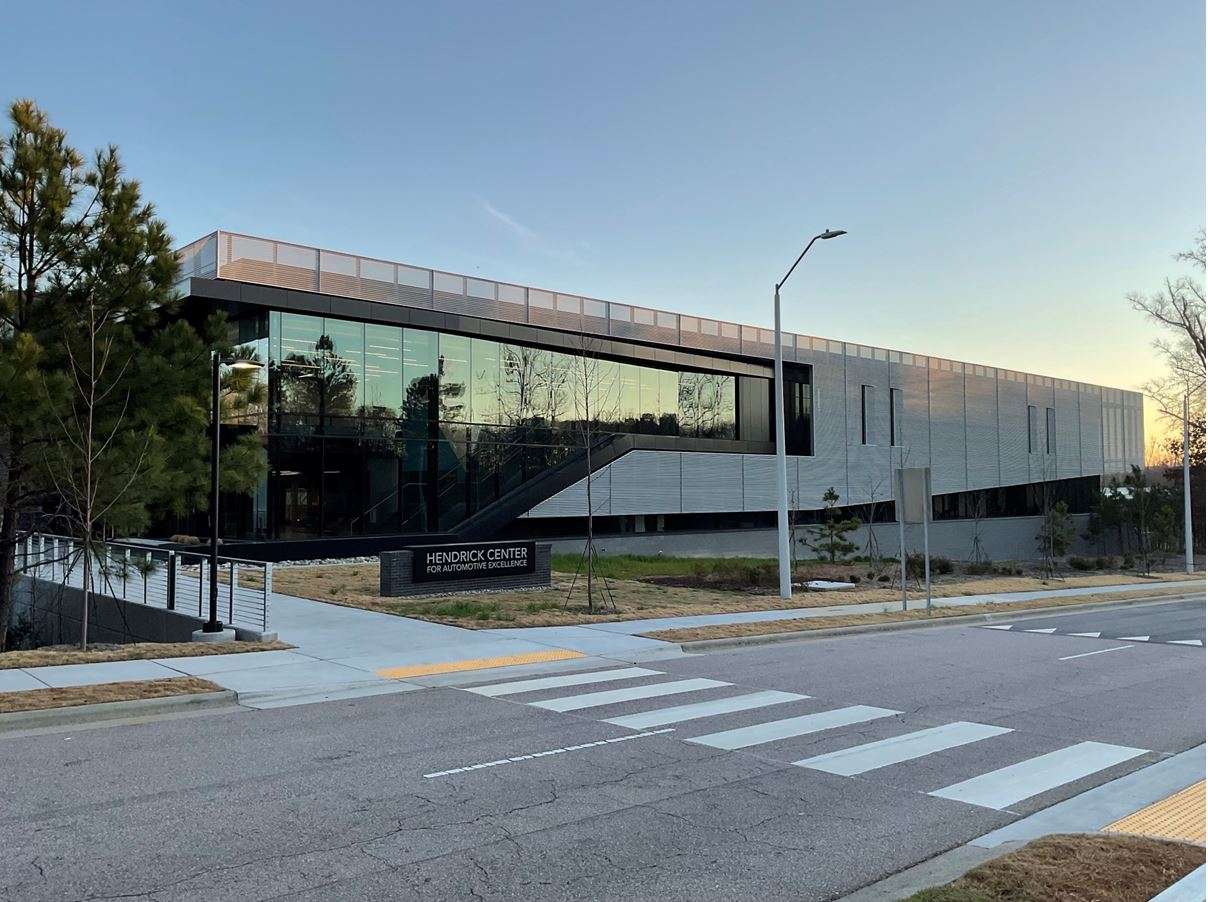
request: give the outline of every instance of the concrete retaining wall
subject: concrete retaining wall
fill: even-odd
[[[465,593],[522,588],[547,587],[551,585],[551,544],[536,544],[535,569],[533,573],[504,576],[419,582],[413,582],[413,559],[411,550],[381,552],[380,557],[380,570],[379,591],[382,596],[399,597],[453,593]]]
[[[192,633],[203,625],[203,620],[181,613],[143,605],[93,593],[90,605],[88,637],[90,642],[122,643],[137,642],[189,642]],[[13,624],[28,619],[32,621],[35,641],[39,645],[71,643],[79,640],[84,595],[81,589],[30,577],[21,577],[14,591]]]
[[[605,555],[646,555],[730,557],[776,557],[777,537],[774,528],[693,533],[639,533],[597,537],[597,552]],[[1041,527],[1042,517],[989,518],[980,522],[980,537],[983,555],[993,560],[1033,560],[1039,557],[1036,537]],[[946,520],[932,523],[930,530],[930,553],[958,560],[972,559],[974,524],[969,520]],[[898,548],[897,523],[877,523],[873,527],[881,554],[896,557]],[[1069,554],[1096,555],[1100,550],[1080,538],[1087,526],[1088,515],[1072,515],[1077,538]],[[579,554],[583,547],[583,538],[570,538],[553,541],[553,552]],[[906,526],[907,553],[922,552],[922,526]],[[863,526],[848,535],[863,555],[868,539],[868,526]],[[808,547],[798,544],[797,551],[802,558],[816,556]],[[810,535],[806,526],[799,526],[796,531],[799,539]]]

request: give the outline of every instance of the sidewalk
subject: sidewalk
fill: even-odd
[[[630,663],[681,655],[678,644],[643,638],[637,634],[655,630],[714,624],[831,616],[841,614],[900,609],[897,605],[873,603],[637,620],[574,626],[474,630],[276,594],[272,598],[272,625],[282,639],[296,646],[295,650],[0,670],[0,692],[190,675],[199,676],[239,693],[242,705],[261,707],[402,691],[458,681],[460,673],[473,672],[477,679],[500,667],[517,676],[551,669],[604,667],[619,661]],[[938,607],[1139,590],[1137,585],[1115,586],[957,597],[934,600]],[[1204,588],[1201,581],[1160,584],[1164,587]],[[911,609],[925,607],[924,601],[911,601]]]
[[[510,637],[275,594],[272,600],[273,625],[282,639],[296,646],[294,650],[51,666],[0,671],[0,692],[190,675],[202,677],[240,694],[240,703],[257,707],[403,691],[441,683],[440,673],[506,667],[509,673],[522,673],[557,662],[577,666],[605,666],[612,661],[596,661],[575,650],[554,647],[520,637]]]
[[[980,864],[1041,837],[1053,834],[1108,832],[1147,836],[1204,844],[1204,822],[1202,802],[1189,818],[1186,804],[1179,805],[1189,792],[1201,791],[1205,775],[1205,745],[1200,745],[1104,784],[993,831],[928,861],[844,897],[843,902],[888,902],[904,898],[920,890],[950,882]],[[1163,902],[1182,898],[1203,900],[1203,868],[1189,875],[1180,890],[1195,888],[1197,895],[1163,894]]]

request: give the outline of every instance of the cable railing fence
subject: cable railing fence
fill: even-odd
[[[95,593],[130,602],[205,618],[208,614],[210,578],[209,554],[197,552],[151,549],[145,546],[109,541],[94,541],[90,584]],[[272,589],[272,564],[228,557],[218,557],[219,618],[229,625],[267,633]],[[43,533],[30,533],[21,541],[18,568],[29,577],[76,588],[84,587],[84,543],[77,538]]]

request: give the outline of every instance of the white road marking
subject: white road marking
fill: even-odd
[[[968,722],[955,722],[796,761],[794,765],[843,776],[851,776],[1011,732],[1011,728]]]
[[[1013,804],[1144,754],[1147,750],[1093,742],[1083,742],[972,778],[935,791],[928,794],[1001,811]]]
[[[609,719],[603,722],[631,728],[640,729],[735,712],[755,709],[809,698],[809,696],[786,692],[769,690],[723,699],[683,705]]]
[[[1056,633],[1056,628],[1039,628],[1037,629],[1028,629],[1024,631],[1034,633],[1048,634]]]
[[[848,726],[902,713],[898,711],[861,705],[857,705],[735,729],[690,738],[686,741],[726,750],[733,750],[844,726]]]
[[[982,627],[986,629],[997,630],[1011,630],[1014,626],[1009,624],[1007,625],[991,625]]]
[[[674,727],[660,730],[645,732],[543,751],[530,754],[511,757],[488,762],[424,774],[424,778],[436,778],[513,763],[574,751],[652,736],[674,732]]]
[[[1102,632],[1096,631],[1094,632],[1089,632],[1073,633],[1069,634],[1070,636],[1077,637],[1100,638]]]
[[[489,697],[495,697],[512,694],[568,686],[579,685],[662,675],[663,672],[637,667],[604,671],[571,673],[555,676],[497,683],[476,687],[465,688],[465,691]]]
[[[1128,641],[1145,642],[1149,641],[1150,635],[1146,635],[1144,636],[1116,637],[1117,641]]]
[[[1171,640],[1166,644],[1172,644],[1185,645],[1199,647],[1203,647],[1203,643],[1202,640],[1196,639],[1190,640]]]
[[[572,711],[640,699],[658,697],[732,685],[731,683],[709,679],[690,679],[623,689],[618,689],[557,698],[530,703],[532,706],[559,712]]]
[[[1062,657],[1057,660],[1064,661],[1120,650],[1132,648],[1134,646],[1126,645],[1114,647],[1088,652]]]

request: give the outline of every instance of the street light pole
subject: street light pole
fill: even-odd
[[[1188,575],[1194,571],[1194,564],[1191,487],[1190,482],[1189,435],[1189,392],[1185,392],[1183,410],[1183,484],[1184,518],[1185,568]]]
[[[236,370],[258,369],[263,365],[258,360],[231,357],[224,359],[216,350],[212,355],[210,497],[211,526],[209,564],[209,607],[208,618],[200,631],[193,634],[195,640],[200,638],[214,641],[223,635],[226,630],[223,623],[218,618],[218,554],[219,540],[220,424],[221,420],[220,409],[221,368],[224,364]]]
[[[772,412],[775,422],[779,590],[780,598],[787,599],[792,595],[790,542],[788,514],[787,461],[785,420],[787,415],[783,369],[783,353],[781,329],[780,290],[812,246],[818,239],[827,240],[847,233],[843,230],[827,230],[813,237],[782,279],[774,287],[774,396]]]
[[[783,354],[781,332],[780,285],[777,283],[774,294],[774,401],[773,414],[775,422],[778,549],[779,594],[782,599],[791,598],[791,563],[788,513],[787,469],[783,366]]]
[[[210,484],[211,495],[210,504],[211,534],[210,538],[209,585],[209,617],[203,627],[203,633],[223,633],[224,626],[217,616],[218,602],[218,561],[219,527],[220,416],[219,406],[220,398],[220,372],[222,360],[219,354],[216,350],[212,355],[211,439]]]

